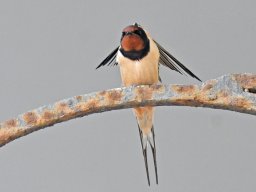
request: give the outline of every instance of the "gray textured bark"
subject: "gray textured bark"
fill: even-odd
[[[201,85],[145,85],[119,88],[76,96],[56,102],[56,103],[41,107],[30,111],[20,115],[16,118],[0,123],[0,146],[40,129],[51,126],[55,124],[86,115],[113,110],[143,106],[147,105],[154,106],[183,105],[181,106],[204,107],[228,110],[256,115],[256,75],[250,74],[233,74],[229,75],[225,75],[216,79],[209,80]]]

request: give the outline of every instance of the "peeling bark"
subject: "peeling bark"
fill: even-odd
[[[56,102],[56,103],[40,107],[20,115],[16,118],[0,123],[0,147],[18,138],[26,135],[40,129],[51,126],[55,124],[79,117],[85,116],[94,113],[98,113],[107,111],[148,105],[151,106],[165,106],[174,105],[213,108],[227,110],[256,115],[256,75],[250,74],[232,74],[230,75],[225,75],[216,79],[209,80],[200,85],[150,85],[135,86],[119,88],[76,96]]]

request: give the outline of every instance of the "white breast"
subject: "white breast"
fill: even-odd
[[[150,44],[150,50],[149,52],[145,57],[140,60],[134,61],[124,57],[120,51],[118,51],[116,60],[120,66],[120,70],[122,82],[124,86],[134,85],[145,84],[153,84],[158,82],[158,70],[159,56],[159,52],[158,48],[152,39],[149,36]]]

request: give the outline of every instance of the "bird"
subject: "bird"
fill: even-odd
[[[142,26],[137,23],[135,23],[124,28],[122,32],[120,43],[96,68],[97,69],[103,66],[119,65],[120,69],[121,78],[123,86],[142,85],[149,85],[161,83],[161,79],[159,75],[159,66],[160,64],[173,70],[181,74],[186,74],[200,81],[200,79],[157,42],[151,36]],[[145,165],[148,184],[150,187],[150,181],[147,157],[147,148],[149,145],[152,151],[154,166],[156,180],[156,184],[158,184],[158,177],[156,155],[156,148],[154,128],[153,124],[154,108],[151,106],[145,106],[143,107],[137,107],[133,109],[133,111],[137,120],[143,156]]]

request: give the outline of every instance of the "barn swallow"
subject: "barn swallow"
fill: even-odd
[[[124,86],[139,85],[149,85],[156,84],[161,81],[159,74],[159,63],[182,74],[187,74],[196,79],[202,81],[194,74],[153,39],[148,32],[143,29],[139,24],[135,23],[124,28],[121,35],[120,45],[113,50],[97,67],[98,68],[105,65],[119,65],[120,67],[121,78]],[[133,109],[134,113],[136,117],[139,130],[140,139],[143,153],[146,171],[148,183],[150,185],[147,157],[147,146],[149,145],[151,148],[153,156],[155,172],[156,182],[158,185],[158,178],[156,156],[155,136],[153,122],[154,108],[150,106],[145,107],[137,107]]]

